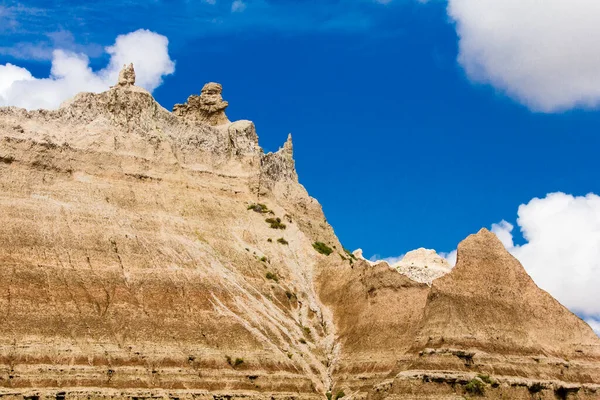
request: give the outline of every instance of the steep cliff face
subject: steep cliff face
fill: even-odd
[[[161,108],[148,93],[132,85],[118,85],[103,94],[81,94],[56,112],[0,109],[0,267],[3,275],[0,281],[0,386],[16,390],[81,387],[127,389],[204,390],[234,392],[298,393],[309,397],[325,391],[329,382],[326,364],[334,328],[316,296],[313,278],[315,265],[325,258],[311,247],[316,240],[340,247],[319,206],[295,180],[290,141],[281,153],[263,155],[253,124],[245,120],[217,128],[176,116]],[[282,221],[275,230],[267,220]],[[256,211],[256,202],[267,206]]]
[[[117,86],[101,94],[82,93],[55,111],[0,108],[0,396],[8,399],[121,398],[322,398],[330,391],[336,397],[456,398],[467,393],[467,384],[479,373],[490,375],[498,387],[485,383],[488,397],[529,393],[599,398],[600,342],[591,329],[536,286],[490,232],[484,231],[460,244],[457,268],[440,279],[420,283],[383,263],[375,266],[346,254],[317,203],[297,181],[291,136],[277,153],[263,154],[254,125],[249,121],[227,122],[220,91],[206,90],[210,101],[193,99],[173,114],[161,107],[150,94],[135,86],[133,69],[125,70]],[[197,114],[208,103],[214,105],[209,117]]]

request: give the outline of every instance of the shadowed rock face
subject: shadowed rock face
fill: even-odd
[[[532,393],[541,398],[599,398],[599,341],[590,328],[535,285],[517,261],[508,254],[493,234],[484,230],[460,243],[456,269],[429,285],[415,281],[384,264],[374,265],[348,257],[326,221],[320,206],[297,181],[291,137],[277,153],[263,154],[254,125],[248,120],[220,124],[167,112],[143,89],[127,83],[100,94],[82,93],[53,112],[0,107],[0,395],[8,399],[207,398],[309,399],[343,391],[347,398],[451,399],[468,395],[466,384],[478,374],[488,374],[497,385],[482,382],[489,398],[529,399]],[[315,251],[313,242],[325,242],[334,252],[327,257]],[[212,109],[222,113],[222,104]]]

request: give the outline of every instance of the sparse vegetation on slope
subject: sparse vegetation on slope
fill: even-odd
[[[236,368],[245,362],[244,361],[242,358],[236,358],[234,361],[230,356],[226,356],[226,360],[229,365],[234,368]]]
[[[318,252],[321,254],[328,256],[333,252],[333,249],[328,246],[324,243],[320,242],[316,242],[314,243],[313,244],[313,248]]]
[[[275,229],[279,229],[283,230],[286,229],[287,226],[281,222],[281,218],[277,217],[278,218],[268,218],[264,221],[267,222],[269,225],[270,223],[270,228]]]
[[[270,212],[270,211],[266,205],[261,203],[256,203],[258,204],[253,204],[249,205],[247,209],[250,210],[254,211],[258,213],[265,214]]]
[[[276,282],[279,282],[279,277],[275,274],[271,272],[267,272],[265,276],[266,276],[267,279],[272,280]]]
[[[481,396],[484,394],[485,390],[485,386],[484,382],[477,378],[473,378],[465,387],[465,390],[469,393],[473,395]]]
[[[343,248],[344,251],[348,256],[349,257],[351,258],[349,259],[356,260],[356,256],[349,250],[345,248]]]

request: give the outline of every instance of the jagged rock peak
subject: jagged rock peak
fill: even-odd
[[[191,95],[184,104],[176,104],[173,109],[173,113],[177,116],[204,123],[213,126],[223,125],[230,122],[225,114],[225,110],[228,106],[228,102],[223,100],[222,95],[222,84],[211,82],[204,85],[200,95]]]
[[[470,261],[475,261],[480,262],[498,259],[499,266],[501,265],[502,269],[509,268],[521,274],[525,274],[525,271],[518,261],[507,251],[498,237],[492,232],[483,227],[477,234],[470,235],[458,245],[457,260],[456,265],[462,264],[461,261],[468,257]],[[497,268],[489,272],[500,273]]]
[[[283,146],[280,150],[283,154],[288,156],[293,159],[293,149],[292,136],[290,132],[286,141]]]
[[[128,65],[124,65],[122,69],[119,73],[118,81],[116,86],[126,87],[135,85],[136,76],[133,64],[131,63]]]
[[[297,182],[298,178],[293,157],[293,146],[291,133],[289,134],[287,139],[283,146],[275,153],[269,153],[263,156],[261,160],[261,170],[265,177],[272,182],[283,181],[288,180]]]

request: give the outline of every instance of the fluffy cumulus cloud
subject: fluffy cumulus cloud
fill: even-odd
[[[64,101],[83,91],[100,92],[105,90],[116,83],[120,69],[127,63],[134,63],[136,71],[136,84],[148,90],[152,91],[161,84],[164,76],[174,72],[175,65],[168,53],[168,38],[147,30],[140,30],[127,34],[118,36],[114,44],[105,49],[111,59],[104,69],[93,71],[86,55],[58,49],[53,51],[50,75],[45,78],[36,78],[26,69],[10,64],[0,65],[0,106],[11,105],[31,109],[41,108],[52,109],[57,108]]]
[[[600,106],[600,59],[599,55],[600,31],[600,2],[596,0],[449,0],[448,14],[455,21],[460,42],[458,60],[472,81],[492,85],[535,111],[554,112],[578,107],[587,108],[596,108]]]

